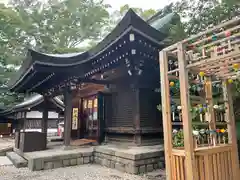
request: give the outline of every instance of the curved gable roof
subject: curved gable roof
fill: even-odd
[[[42,95],[38,94],[37,94],[33,96],[32,96],[24,101],[20,103],[15,105],[12,107],[8,109],[2,110],[0,113],[0,114],[7,115],[13,112],[17,112],[22,110],[25,109],[31,108],[36,106],[42,103],[43,103],[44,99]],[[63,102],[60,98],[56,97],[53,98],[49,100],[59,108],[63,110],[64,110],[65,106]]]
[[[123,18],[113,30],[99,43],[94,47],[86,52],[80,53],[63,54],[59,55],[41,53],[34,50],[29,49],[28,54],[26,59],[23,63],[20,69],[14,78],[12,78],[9,84],[10,90],[14,90],[15,86],[17,86],[24,79],[27,74],[33,73],[34,65],[39,65],[37,64],[48,66],[58,66],[63,67],[79,65],[89,61],[97,56],[109,48],[113,44],[117,42],[119,38],[120,38],[126,33],[132,30],[146,37],[155,43],[160,45],[162,40],[167,36],[148,24],[141,18],[131,9],[130,9]]]

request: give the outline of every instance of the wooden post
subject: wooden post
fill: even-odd
[[[207,77],[206,78],[205,90],[206,94],[206,101],[209,107],[208,108],[209,112],[207,112],[207,116],[209,119],[210,120],[209,125],[209,129],[212,130],[216,130],[216,121],[214,113],[213,105],[212,92],[212,83],[211,78]],[[212,136],[213,144],[214,145],[216,145],[217,141],[216,139],[216,135],[210,135]]]
[[[71,133],[72,114],[72,96],[71,92],[69,88],[67,88],[65,89],[64,100],[65,107],[64,118],[64,144],[65,146],[69,146],[70,145]]]
[[[26,129],[26,127],[27,113],[28,112],[24,112],[24,116],[21,124],[22,124],[22,129],[24,133]]]
[[[140,145],[141,144],[141,140],[140,127],[141,129],[140,124],[140,103],[139,90],[136,86],[135,90],[134,88],[136,101],[135,106],[135,114],[134,118],[136,119],[134,119],[135,125],[135,129],[134,142],[136,145]]]
[[[172,174],[172,162],[171,164],[172,158],[172,132],[171,115],[170,96],[170,91],[168,75],[168,61],[167,52],[163,51],[161,51],[159,60],[160,66],[161,90],[162,112],[163,127],[164,133],[164,142],[165,154],[166,174],[166,180],[171,180],[173,179]]]
[[[194,155],[193,137],[192,128],[192,121],[190,111],[189,87],[188,80],[188,72],[186,69],[186,64],[184,48],[182,43],[178,43],[178,56],[179,72],[180,92],[181,100],[182,114],[183,126],[184,138],[185,158],[185,164],[186,180],[195,180],[196,178],[195,158]]]
[[[48,101],[47,97],[44,96],[44,107],[43,111],[42,116],[41,132],[45,134],[45,139],[46,145],[47,147],[47,138],[48,122]]]
[[[237,139],[236,126],[234,114],[233,109],[233,103],[231,89],[231,85],[227,82],[229,81],[225,80],[222,85],[223,87],[223,92],[225,107],[226,108],[225,117],[228,122],[228,138],[229,144],[231,144],[233,149],[232,156],[233,170],[233,174],[234,180],[235,180],[239,179],[238,174],[239,176],[239,159],[237,143]]]
[[[44,107],[42,117],[41,128],[41,132],[46,133],[46,137],[47,135],[47,131],[48,127],[47,129],[48,125],[47,126],[48,122],[48,106],[47,99],[48,98],[44,97]]]

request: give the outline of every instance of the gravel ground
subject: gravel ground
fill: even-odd
[[[38,171],[32,172],[26,168],[24,168],[18,169],[11,165],[7,166],[0,166],[0,180],[149,180],[147,177],[137,176],[123,173],[113,169],[109,169],[101,166],[95,165],[85,165],[62,168],[52,170],[44,171]],[[153,179],[150,180],[155,180],[155,178]],[[161,178],[157,178],[158,180]]]

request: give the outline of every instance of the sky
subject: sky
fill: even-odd
[[[130,5],[130,7],[134,7],[146,9],[157,9],[155,10],[161,9],[165,6],[172,2],[176,2],[178,0],[104,0],[104,2],[111,5],[112,7],[111,11],[112,10],[119,10],[121,6],[125,5],[126,4]],[[2,2],[6,3],[9,0],[0,0],[0,4]]]
[[[127,4],[131,7],[134,7],[146,9],[150,9],[150,8],[158,10],[158,9],[162,9],[165,6],[172,2],[176,2],[178,0],[104,0],[104,2],[111,5],[114,11],[115,10],[119,10],[120,7],[126,4]]]

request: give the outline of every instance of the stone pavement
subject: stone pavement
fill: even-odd
[[[10,138],[0,138],[0,149],[3,148],[9,147],[13,147],[14,143],[14,139]]]
[[[5,156],[0,156],[0,166],[3,166],[12,165],[12,162]]]
[[[80,166],[74,166],[65,168],[61,168],[43,171],[37,171],[33,172],[26,168],[22,168],[18,169],[13,166],[0,166],[0,180],[55,180],[148,180],[150,179],[146,177],[127,174],[113,169],[109,169],[98,165],[82,165]],[[158,177],[159,178],[149,178],[152,180],[165,180]]]
[[[5,156],[6,154],[6,152],[11,151],[12,151],[14,144],[14,139],[10,138],[0,138],[0,156]]]

